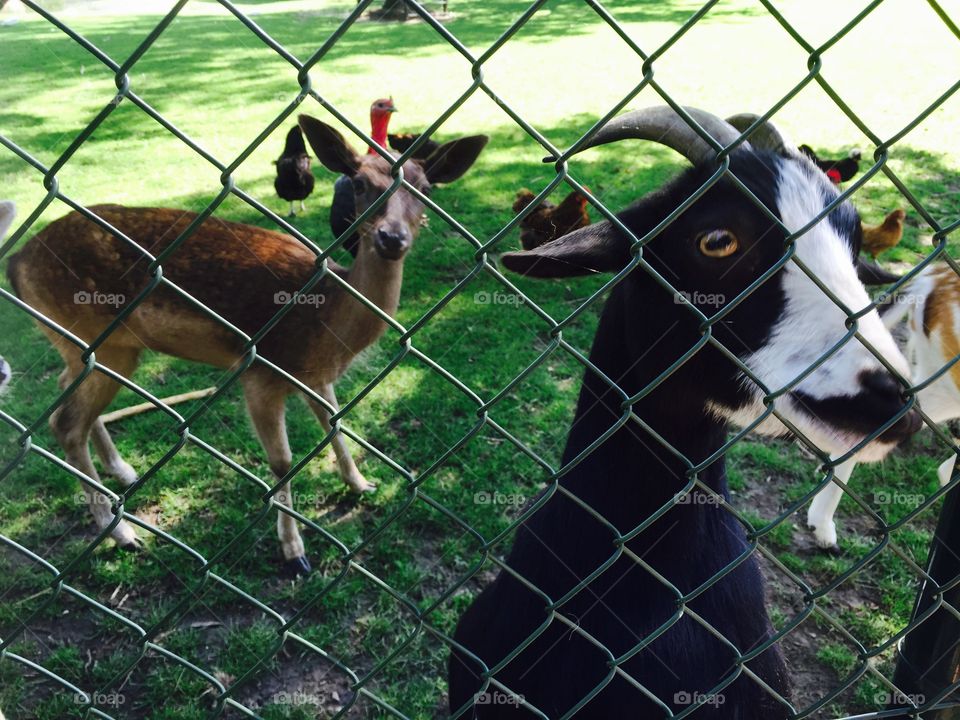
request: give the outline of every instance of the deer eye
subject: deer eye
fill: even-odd
[[[739,243],[735,235],[728,230],[714,230],[699,235],[697,239],[699,249],[701,253],[709,257],[718,258],[728,257],[734,253],[738,248]]]

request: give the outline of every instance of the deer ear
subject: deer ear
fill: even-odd
[[[15,215],[15,204],[11,201],[0,201],[0,242],[4,239],[7,231],[13,222]]]
[[[475,135],[456,139],[443,144],[422,162],[428,181],[432,184],[446,183],[454,181],[466,173],[473,164],[489,140],[488,136],[482,135]]]
[[[501,256],[501,261],[505,267],[515,272],[532,277],[549,278],[578,276],[601,272],[616,272],[625,267],[630,260],[629,241],[606,220],[574,231],[555,240],[528,251],[507,253]]]
[[[318,160],[331,171],[351,176],[355,175],[360,165],[360,159],[352,148],[338,131],[326,124],[312,117],[305,115],[300,115],[297,120]]]

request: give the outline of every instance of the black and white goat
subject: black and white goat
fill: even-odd
[[[936,424],[960,417],[960,364],[954,362],[960,354],[960,278],[950,266],[933,265],[926,268],[893,297],[889,305],[884,308],[882,318],[886,326],[892,330],[906,317],[905,353],[909,361],[912,383],[924,386],[917,393],[917,400],[924,414]],[[831,481],[817,494],[808,509],[807,522],[814,532],[816,544],[823,549],[834,549],[838,545],[834,515],[857,462],[855,457],[835,467],[835,482]],[[957,458],[953,453],[938,467],[938,477],[941,487],[950,481]],[[924,385],[952,362],[951,368],[929,383]]]
[[[774,695],[790,698],[790,681],[765,608],[763,579],[743,526],[717,499],[729,497],[722,454],[697,475],[712,494],[691,486],[687,463],[627,415],[627,397],[636,416],[694,465],[713,457],[725,443],[728,424],[745,425],[764,411],[764,392],[726,355],[708,342],[648,392],[647,387],[702,338],[701,321],[643,267],[637,267],[612,289],[601,316],[590,359],[597,371],[587,369],[563,458],[559,487],[519,528],[503,569],[459,620],[449,671],[450,713],[470,718],[550,717],[650,719],[692,709],[695,717],[773,720],[791,713]],[[808,439],[830,452],[849,447],[904,409],[899,384],[874,356],[854,338],[804,375],[846,332],[844,312],[791,260],[734,307],[729,303],[784,256],[786,235],[726,175],[643,247],[642,259],[708,316],[725,312],[710,332],[772,392],[789,387],[771,403]],[[585,148],[631,137],[659,141],[682,153],[695,166],[617,216],[639,238],[647,234],[706,182],[716,167],[715,153],[672,109],[661,106],[612,119]],[[784,144],[780,152],[762,151],[745,142],[730,154],[730,171],[794,234],[837,198],[837,190],[812,163]],[[533,277],[565,277],[622,270],[634,257],[629,240],[610,223],[601,221],[529,251],[505,254],[501,261],[509,269]],[[856,272],[859,218],[847,202],[796,239],[796,255],[844,305],[856,312],[870,302]],[[859,331],[897,370],[906,373],[907,365],[875,310],[859,319]],[[920,425],[913,410],[860,452],[862,458],[879,459]],[[686,111],[723,146],[740,136],[731,125],[701,110]],[[768,435],[787,432],[780,421],[768,418],[756,429]]]

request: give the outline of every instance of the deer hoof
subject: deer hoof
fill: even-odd
[[[117,547],[124,552],[138,553],[144,550],[144,543],[139,537],[132,538],[134,539],[123,542],[117,543]]]
[[[298,557],[290,559],[285,562],[285,566],[288,574],[294,577],[305,576],[311,573],[312,568],[308,560],[305,556],[298,556]]]
[[[105,473],[117,479],[124,487],[128,487],[134,484],[138,479],[138,475],[132,466],[121,459],[119,462],[105,469]]]
[[[361,493],[370,493],[375,492],[377,488],[377,485],[367,480],[360,474],[346,481],[350,488],[356,492]]]
[[[138,551],[143,548],[143,543],[138,536],[131,525],[125,521],[120,521],[110,534],[119,548],[123,550]]]

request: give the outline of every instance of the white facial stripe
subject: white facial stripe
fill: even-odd
[[[782,388],[814,363],[847,333],[845,312],[830,298],[792,260],[784,266],[781,279],[785,300],[783,311],[766,344],[759,350],[744,359],[745,364],[772,391]],[[853,313],[867,306],[870,300],[856,273],[849,244],[825,218],[798,238],[796,257]],[[886,371],[879,360],[857,338],[853,338],[793,389],[815,399],[852,396],[862,390],[858,376],[866,370]],[[801,161],[785,159],[781,160],[777,199],[782,222],[791,233],[798,231],[823,210],[829,200],[815,168]],[[808,437],[825,450],[844,452],[863,437],[825,425],[802,411],[791,397],[781,397],[775,406]],[[874,309],[858,321],[859,332],[903,377],[909,377],[908,364]],[[752,381],[745,379],[745,384],[757,393],[757,402],[735,413],[722,413],[737,425],[755,419],[762,410],[758,389]],[[783,425],[775,419],[764,423],[758,431],[776,434],[784,431]],[[883,455],[890,445],[863,450],[862,459],[876,459],[875,452]]]

